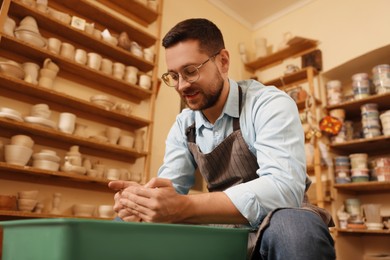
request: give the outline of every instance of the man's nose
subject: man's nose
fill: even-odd
[[[190,83],[179,74],[179,77],[177,86],[177,90],[180,90],[185,88],[189,86],[192,83]]]

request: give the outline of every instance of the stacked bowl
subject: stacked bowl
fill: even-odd
[[[357,153],[353,154],[350,154],[349,156],[351,164],[351,172],[352,182],[362,182],[369,181],[369,171],[367,161],[368,155],[365,153]]]
[[[34,144],[34,141],[29,136],[25,135],[15,135],[11,137],[11,144],[5,146],[4,154],[5,160],[7,163],[21,166],[26,166],[29,161],[33,152],[32,148]]]
[[[44,149],[42,149],[41,152],[33,154],[32,156],[33,160],[33,167],[35,167],[41,169],[52,171],[57,171],[59,170],[60,162],[60,158],[56,153],[55,151]]]
[[[348,183],[351,181],[350,176],[350,160],[348,156],[338,156],[334,158],[335,162],[335,169],[336,179],[336,183]]]
[[[361,114],[362,118],[361,122],[362,122],[364,138],[370,138],[374,137],[379,136],[381,135],[380,124],[378,106],[376,103],[368,103],[361,106]]]
[[[26,191],[19,191],[18,194],[18,210],[21,211],[28,212],[32,212],[37,204],[38,202],[37,198],[39,193],[38,190],[30,190]]]
[[[15,34],[16,38],[40,48],[44,47],[46,45],[46,41],[41,35],[38,28],[38,25],[35,19],[31,16],[25,16],[21,21],[19,25],[15,30]]]

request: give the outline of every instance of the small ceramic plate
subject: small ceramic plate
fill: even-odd
[[[49,127],[55,129],[56,127],[56,125],[54,121],[39,117],[28,116],[24,118],[25,121],[30,123],[37,124]]]
[[[23,119],[20,117],[16,115],[4,112],[0,112],[0,117],[6,118],[17,121],[22,122],[23,122]]]

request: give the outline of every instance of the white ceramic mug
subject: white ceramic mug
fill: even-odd
[[[75,52],[75,56],[74,58],[75,62],[80,64],[85,65],[87,62],[87,52],[83,49],[76,49]]]
[[[113,65],[113,76],[118,79],[123,79],[125,72],[125,65],[122,63],[118,62],[114,62]]]
[[[112,74],[113,70],[113,63],[110,59],[104,58],[101,61],[101,66],[100,70],[104,73],[110,75]]]
[[[64,42],[62,42],[61,45],[60,51],[60,55],[65,58],[67,58],[71,60],[74,60],[75,52],[75,48],[72,44]]]
[[[100,70],[101,65],[102,57],[100,54],[91,52],[93,53],[87,53],[88,58],[87,62],[87,66],[91,68],[91,69]]]
[[[64,113],[60,113],[58,123],[58,127],[60,131],[68,134],[72,134],[75,128],[76,119],[76,115],[72,113],[66,112],[62,112]]]
[[[144,75],[140,75],[139,82],[140,87],[147,89],[150,89],[151,87],[151,77],[149,75],[143,74]]]
[[[107,127],[106,130],[106,137],[108,138],[108,142],[111,144],[117,144],[118,141],[121,133],[121,129],[116,127]]]
[[[53,53],[55,54],[59,54],[60,53],[61,45],[61,41],[59,39],[52,37],[50,38],[48,38],[47,45],[48,50]]]

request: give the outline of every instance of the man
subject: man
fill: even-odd
[[[301,208],[307,181],[305,170],[304,136],[295,102],[286,94],[274,87],[267,87],[254,80],[236,82],[228,78],[229,62],[229,52],[225,48],[222,34],[215,24],[205,19],[189,19],[179,23],[168,32],[162,41],[166,51],[167,72],[162,75],[163,81],[169,86],[174,87],[188,107],[179,114],[167,138],[164,162],[159,170],[158,178],[154,178],[143,186],[132,182],[114,181],[108,185],[116,191],[114,208],[123,221],[211,224],[236,224],[247,225],[258,231],[251,234],[249,239],[250,253],[254,259],[335,259],[333,241],[323,220],[315,211]],[[187,195],[194,182],[194,173],[198,168],[208,184],[209,193]]]

